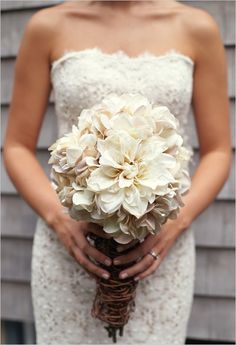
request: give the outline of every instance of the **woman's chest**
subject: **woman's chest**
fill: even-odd
[[[142,94],[149,98],[152,102],[164,104],[169,107],[172,112],[177,115],[189,107],[192,95],[193,73],[193,63],[188,57],[174,52],[160,56],[155,56],[151,54],[145,53],[135,58],[131,58],[121,51],[111,54],[105,54],[95,49],[91,49],[87,51],[68,52],[53,63],[51,73],[54,97],[57,111],[60,115],[74,113],[78,114],[83,108],[87,108],[92,106],[99,101],[109,93],[114,92],[120,94],[129,92]]]

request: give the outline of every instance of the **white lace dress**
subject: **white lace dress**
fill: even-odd
[[[194,62],[191,58],[172,49],[165,54],[159,56],[146,52],[136,57],[130,57],[121,50],[110,54],[96,47],[78,51],[66,50],[62,56],[51,64],[51,75],[58,125],[58,137],[70,131],[72,125],[83,108],[90,107],[98,102],[110,92],[138,92],[144,95],[154,102],[166,104],[170,109],[180,120],[182,132],[187,143],[185,130],[192,94]],[[33,242],[31,287],[37,339],[37,344],[112,344],[112,339],[107,337],[107,332],[102,321],[91,317],[91,307],[95,292],[96,284],[82,267],[69,255],[53,230],[49,228],[42,218],[38,217],[36,229]],[[192,305],[194,288],[195,268],[195,247],[193,230],[190,226],[176,241],[159,267],[154,274],[139,282],[136,298],[136,308],[124,330],[123,338],[118,336],[117,344],[130,344],[181,345],[185,343],[188,322]]]

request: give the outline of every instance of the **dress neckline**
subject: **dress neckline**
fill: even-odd
[[[135,62],[147,59],[150,59],[158,61],[163,59],[167,59],[175,56],[176,57],[184,60],[189,63],[193,66],[195,65],[195,61],[189,56],[173,48],[169,50],[162,54],[157,55],[147,50],[135,56],[131,56],[124,51],[125,50],[120,49],[114,52],[109,53],[98,47],[96,45],[95,47],[78,50],[72,49],[65,49],[62,55],[58,58],[51,62],[50,67],[51,65],[51,73],[57,65],[59,65],[64,60],[72,56],[79,57],[88,54],[94,53],[104,57],[105,58],[116,58],[121,57],[126,60],[130,62]]]

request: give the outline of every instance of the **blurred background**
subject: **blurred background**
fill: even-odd
[[[233,163],[231,175],[214,202],[193,224],[196,242],[196,270],[195,293],[193,306],[188,329],[188,337],[185,343],[192,344],[201,343],[212,344],[234,344],[235,334],[235,319],[234,298],[235,294],[234,259],[235,240],[234,219],[234,180]],[[1,252],[2,256],[1,277],[1,339],[3,344],[35,344],[35,333],[31,297],[30,282],[32,241],[35,229],[36,215],[22,199],[17,192],[7,176],[2,163],[1,181],[2,185],[2,207],[1,220],[2,224],[1,239]],[[54,5],[61,1],[31,0],[1,1],[2,45],[1,53],[2,81],[1,107],[2,113],[1,142],[2,146],[7,121],[8,109],[11,99],[15,60],[25,25],[34,12],[42,8]],[[228,92],[231,108],[232,137],[233,145],[231,154],[235,157],[235,137],[233,133],[235,108],[234,70],[235,64],[235,1],[228,0],[222,1],[213,0],[209,1],[199,0],[197,1],[180,1],[189,5],[201,8],[209,12],[215,19],[219,25],[224,43],[228,61]],[[47,148],[56,138],[56,120],[53,107],[53,93],[52,91],[38,144],[37,157],[49,177],[49,168],[47,163],[49,156]],[[194,147],[196,163],[198,159],[198,145],[194,125],[192,110],[189,115],[189,136]]]

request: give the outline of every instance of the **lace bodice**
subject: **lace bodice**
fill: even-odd
[[[181,126],[181,130],[187,145],[187,137],[185,127],[187,123],[192,94],[194,61],[189,57],[172,49],[162,55],[157,56],[147,51],[135,57],[131,57],[121,50],[111,53],[105,53],[99,48],[95,47],[79,51],[71,50],[65,50],[63,55],[52,63],[51,68],[51,78],[55,103],[55,107],[58,123],[58,135],[61,136],[65,133],[70,131],[72,124],[77,123],[77,118],[84,107],[88,108],[101,101],[108,93],[113,92],[121,93],[128,92],[138,92],[147,97],[153,102],[168,106],[172,113],[180,120]]]

